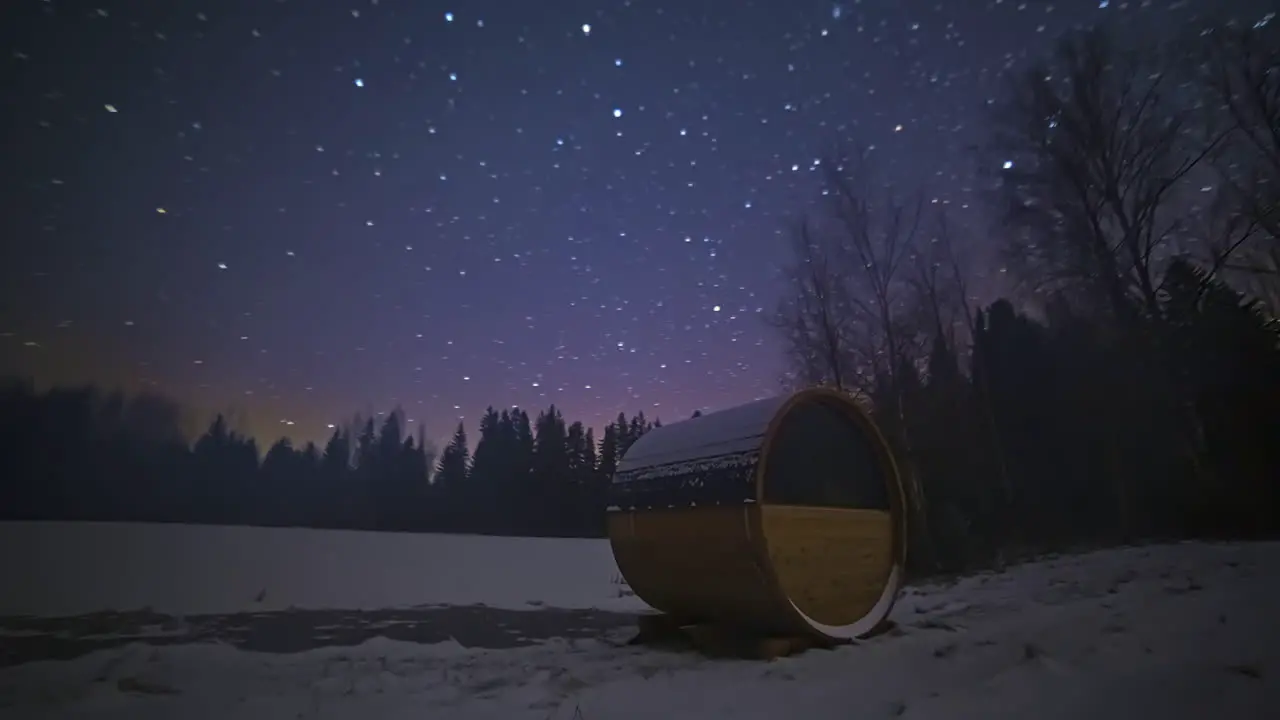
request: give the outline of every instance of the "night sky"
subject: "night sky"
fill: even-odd
[[[818,195],[815,156],[835,139],[870,145],[877,178],[926,190],[974,238],[989,237],[974,180],[984,103],[996,95],[1002,70],[1044,50],[1071,25],[1115,18],[1131,33],[1158,32],[1211,7],[1252,20],[1263,16],[1266,2],[968,0],[596,1],[261,0],[92,2],[7,0],[0,11],[0,208],[0,374],[20,374],[43,384],[79,382],[160,390],[202,412],[232,410],[242,428],[263,438],[321,439],[330,423],[399,405],[439,443],[463,416],[472,430],[485,405],[560,406],[568,417],[599,425],[623,410],[671,420],[778,392],[781,350],[760,315],[777,304],[784,223]]]

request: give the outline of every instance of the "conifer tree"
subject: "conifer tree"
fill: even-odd
[[[442,487],[443,491],[452,496],[463,496],[468,476],[468,467],[470,463],[470,455],[467,443],[467,437],[463,421],[459,423],[450,442],[442,452],[436,474],[436,482]]]

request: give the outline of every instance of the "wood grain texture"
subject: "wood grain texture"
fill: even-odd
[[[689,624],[714,620],[770,631],[775,630],[781,609],[779,592],[766,573],[762,572],[760,547],[751,540],[751,528],[759,525],[757,506],[742,505],[610,513],[609,536],[619,569],[636,595],[654,608]]]
[[[884,511],[751,505],[614,513],[609,516],[609,535],[618,566],[633,591],[649,605],[685,624],[714,622],[732,624],[769,635],[814,634],[815,630],[796,610],[824,625],[849,626],[868,614],[882,595],[893,563],[893,517]]]
[[[619,569],[637,596],[678,623],[730,625],[772,636],[808,636],[826,639],[847,639],[882,622],[891,607],[882,600],[893,595],[905,560],[905,494],[889,449],[868,415],[849,397],[826,388],[799,392],[783,403],[762,440],[761,460],[755,471],[758,499],[766,469],[769,445],[787,411],[804,402],[820,402],[842,409],[872,445],[889,488],[890,510],[831,508],[756,503],[610,512],[607,531]]]
[[[893,565],[893,519],[889,512],[874,510],[766,505],[761,507],[763,531],[770,563],[783,593],[806,615],[823,624],[841,626],[853,624],[869,613],[882,595]]]

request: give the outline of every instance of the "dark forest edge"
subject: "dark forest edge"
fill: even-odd
[[[969,289],[976,277],[947,218],[924,190],[897,198],[867,180],[868,152],[834,149],[821,163],[825,185],[818,208],[796,222],[785,298],[772,318],[785,347],[792,386],[833,385],[867,403],[893,449],[908,489],[912,573],[962,572],[1057,549],[1178,538],[1256,539],[1280,536],[1280,132],[1280,22],[1197,27],[1154,47],[1125,47],[1100,28],[1071,33],[1047,57],[1011,72],[993,111],[983,166],[998,168],[980,192],[999,223],[1003,268],[1014,282],[1005,299],[979,306]],[[0,394],[0,517],[249,524],[522,535],[601,536],[604,523],[604,489],[623,451],[651,426],[642,416],[620,417],[597,439],[580,423],[567,423],[553,406],[532,419],[523,411],[486,412],[472,456],[462,427],[437,459],[409,437],[399,413],[335,434],[325,448],[275,443],[259,462],[257,447],[218,421],[191,447],[181,438],[176,404],[149,395],[130,400],[89,390],[36,391],[17,383]]]
[[[870,150],[837,146],[821,162],[822,200],[793,224],[787,293],[772,319],[786,345],[793,383],[835,385],[866,401],[891,445],[908,488],[911,568],[915,574],[987,566],[1053,549],[1179,538],[1259,538],[1280,536],[1280,171],[1280,25],[1269,16],[1247,24],[1194,24],[1164,40],[1135,46],[1105,27],[1068,32],[1047,55],[1008,72],[1002,92],[992,101],[979,163],[990,172],[977,192],[993,219],[1009,299],[978,308],[970,290],[977,277],[945,209],[926,189],[900,194],[872,181]]]
[[[567,423],[554,404],[532,420],[524,409],[487,410],[479,423],[479,435],[472,451],[463,422],[437,457],[422,437],[409,435],[404,414],[399,409],[337,428],[322,448],[310,442],[299,448],[283,436],[262,453],[255,439],[232,431],[221,414],[193,444],[185,439],[181,429],[182,409],[177,402],[153,392],[130,396],[89,386],[36,391],[29,381],[11,381],[0,386],[0,519],[153,522],[572,537],[603,537],[605,489],[622,454],[636,438],[658,425],[639,413],[629,419],[622,414],[606,427],[599,442],[582,422]]]

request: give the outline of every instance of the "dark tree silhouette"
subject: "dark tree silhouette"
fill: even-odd
[[[619,430],[641,433],[653,426],[641,416],[620,418],[609,426],[611,442],[597,445],[593,431],[580,422],[568,423],[554,405],[541,413],[533,427],[525,410],[487,410],[479,421],[479,436],[472,455],[463,422],[437,461],[419,426],[416,438],[400,409],[335,427],[322,450],[309,442],[300,449],[287,437],[274,441],[260,459],[255,441],[236,432],[224,416],[218,415],[190,446],[180,430],[185,418],[179,405],[156,395],[106,394],[92,388],[36,390],[30,382],[0,382],[0,519],[44,519],[181,522],[565,536],[601,536],[604,532],[605,489],[613,471],[599,462],[605,450],[617,461]]]
[[[1259,261],[1268,223],[1278,182],[1267,180],[1280,54],[1252,30],[1196,32],[1201,54],[1182,45],[1128,47],[1100,28],[1071,33],[1048,55],[1010,73],[1003,98],[995,105],[984,161],[995,166],[991,204],[1019,295],[970,310],[967,275],[941,221],[905,253],[907,289],[899,282],[897,245],[858,254],[856,245],[896,238],[901,225],[870,220],[899,217],[903,207],[828,173],[825,195],[836,198],[837,223],[821,215],[802,223],[779,333],[788,346],[792,377],[839,386],[864,398],[888,438],[918,504],[910,568],[917,573],[994,564],[1041,551],[1153,538],[1280,536],[1280,391],[1280,333],[1272,311],[1245,292],[1258,285],[1232,281],[1231,262]],[[849,333],[869,329],[874,359],[861,362]],[[1217,171],[1227,200],[1210,203],[1203,183]],[[841,254],[851,251],[846,270],[838,270]],[[1195,59],[1189,75],[1179,57]],[[1252,232],[1254,246],[1239,241]]]
[[[995,565],[1039,552],[1154,538],[1280,537],[1280,327],[1259,283],[1275,241],[1277,50],[1266,32],[1221,26],[1176,46],[1186,62],[1121,44],[1102,30],[1073,33],[1047,58],[1012,73],[988,147],[1012,165],[995,173],[991,200],[1000,235],[1021,261],[1007,266],[1020,285],[1015,297],[982,303],[970,297],[971,278],[945,219],[874,189],[837,155],[825,162],[827,201],[797,230],[792,280],[776,325],[798,384],[831,384],[857,395],[880,424],[910,485],[913,510],[910,568],[915,574]],[[338,424],[322,449],[270,438],[266,454],[219,415],[192,444],[183,436],[184,412],[167,398],[76,388],[35,389],[31,382],[0,382],[0,518],[285,525],[383,530],[598,536],[604,532],[606,488],[628,449],[660,422],[621,413],[596,435],[552,406],[538,412],[489,408],[479,420],[473,454],[462,422],[438,458],[399,410]],[[1201,193],[1206,177],[1219,189]]]
[[[451,441],[443,450],[436,473],[436,482],[448,490],[461,489],[466,485],[469,474],[469,461],[470,455],[467,443],[467,437],[464,423],[459,422]]]

